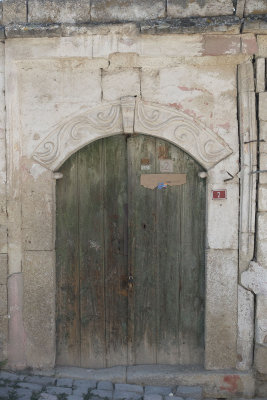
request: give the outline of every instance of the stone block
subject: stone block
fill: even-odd
[[[267,390],[267,381],[263,379],[262,381],[260,380],[257,381],[256,393],[256,397],[257,396],[261,398],[265,398],[264,397],[266,398]],[[259,398],[258,400],[260,400]]]
[[[55,331],[55,300],[54,295],[55,291],[54,272],[55,255],[53,251],[29,251],[25,253],[23,262],[24,282],[24,296],[23,317],[26,336],[26,353],[28,365],[38,368],[48,368],[54,365],[55,349],[54,339]]]
[[[145,394],[155,394],[164,395],[168,395],[172,392],[172,388],[169,386],[145,386]]]
[[[95,389],[90,392],[91,397],[93,395],[98,397],[103,398],[106,400],[106,399],[111,400],[113,397],[112,391],[109,390]]]
[[[1,139],[0,137],[0,157],[1,155],[0,164],[0,193],[4,193],[5,192],[6,178],[6,158],[5,139]]]
[[[198,386],[178,386],[177,390],[176,391],[176,395],[180,396],[186,399],[187,398],[192,398],[197,400],[201,400],[203,392],[202,387]]]
[[[245,35],[241,35],[241,50],[243,54],[254,55],[258,53],[258,46],[256,38],[257,37],[253,34],[243,34]]]
[[[162,400],[162,396],[157,394],[145,394],[144,396],[144,400]],[[171,398],[175,400],[175,397],[173,397]],[[178,399],[181,400],[183,399]]]
[[[238,65],[238,91],[239,93],[248,92],[254,92],[255,90],[254,77],[254,73],[253,66],[251,61]]]
[[[253,14],[266,14],[267,12],[267,5],[265,1],[263,0],[246,0],[245,5],[244,15],[247,16]]]
[[[231,250],[207,250],[206,295],[206,329],[205,336],[206,340],[205,365],[205,369],[236,368],[237,352],[236,344],[237,338],[237,325],[238,299],[237,294],[238,256],[237,251]]]
[[[40,398],[39,396],[39,400],[58,400],[58,397],[55,395],[50,394],[46,393],[41,393]],[[70,397],[71,396],[68,396],[68,400]]]
[[[103,72],[102,81],[103,100],[111,101],[116,100],[124,96],[136,96],[140,95],[140,78],[139,69],[119,69],[119,70],[108,72]],[[123,81],[123,85],[121,84]]]
[[[0,360],[6,360],[7,358],[7,352],[8,334],[8,320],[7,316],[3,316],[1,317],[0,318]]]
[[[91,60],[84,57],[76,59],[64,58],[63,53],[55,51],[49,60],[45,59],[31,60],[23,61],[21,64],[19,84],[21,119],[21,128],[23,133],[22,144],[23,155],[27,158],[31,158],[37,146],[58,124],[62,124],[70,115],[77,114],[91,107],[98,105],[101,101],[101,72],[99,66],[95,70]],[[44,53],[49,52],[49,46],[53,47],[49,41],[43,45],[42,49]],[[74,46],[72,40],[69,47],[71,53]],[[74,41],[79,48],[82,40]],[[65,47],[59,43],[60,48]],[[85,53],[77,51],[80,55]],[[34,104],[31,100],[35,98]]]
[[[258,211],[267,211],[267,185],[259,185],[258,196]]]
[[[57,377],[70,377],[74,378],[98,381],[107,381],[119,383],[126,383],[126,366],[116,366],[108,368],[100,369],[87,369],[76,367],[57,367],[56,373]]]
[[[117,391],[115,390],[112,398],[115,400],[143,400],[143,395],[139,393],[131,392],[121,391]]]
[[[236,9],[236,14],[239,18],[243,18],[244,13],[245,1],[247,0],[237,0]]]
[[[73,379],[67,378],[60,378],[58,379],[57,380],[56,384],[57,386],[66,387],[72,387],[73,383]]]
[[[117,53],[118,51],[118,35],[116,34],[111,34],[107,35],[93,35],[92,50],[93,57],[109,57],[110,54]]]
[[[104,22],[107,21],[136,21],[148,19],[154,19],[161,18],[165,16],[165,0],[135,0],[134,2],[127,0],[119,0],[115,1],[105,0],[91,0],[91,17],[92,21]]]
[[[260,121],[260,125],[259,132],[260,140],[263,142],[260,142],[260,153],[267,153],[267,122],[265,121]]]
[[[20,388],[15,388],[15,391],[18,397],[18,399],[23,400],[28,400],[32,395],[32,391],[28,389]]]
[[[230,147],[234,151],[238,151],[238,133],[236,107],[236,67],[228,65],[224,66],[204,66],[184,65],[180,64],[179,66],[170,68],[154,69],[142,69],[141,80],[141,87],[142,99],[145,101],[150,101],[169,105],[203,123],[209,128],[216,132]]]
[[[236,54],[240,53],[241,49],[240,37],[237,35],[214,35],[210,34],[212,35],[205,35],[204,42],[203,55],[206,56],[212,56]]]
[[[259,93],[259,119],[263,121],[267,121],[267,92],[261,92],[263,93]]]
[[[267,171],[266,173],[267,165],[267,153],[260,153],[260,171],[264,171],[259,173],[259,183],[262,184],[267,184]]]
[[[1,284],[0,287],[0,316],[4,316],[7,315],[7,286],[5,284]]]
[[[265,35],[259,35],[257,36],[258,50],[258,57],[266,58],[267,56],[267,36]]]
[[[261,265],[256,262],[252,261],[251,260],[248,270],[243,272],[241,276],[241,284],[246,288],[258,295],[266,295],[267,293],[267,284],[266,286],[267,278],[267,269],[265,268]]]
[[[5,25],[13,23],[26,23],[27,21],[27,1],[25,0],[3,0],[3,12],[2,10],[3,16],[3,25]]]
[[[0,285],[6,285],[7,283],[8,263],[7,265],[8,261],[7,254],[0,254]]]
[[[25,381],[32,383],[38,384],[43,386],[54,385],[55,383],[55,378],[51,377],[41,376],[27,376],[25,379]]]
[[[259,241],[262,240],[267,240],[267,213],[263,212],[261,212],[257,214],[258,221],[258,225],[257,236]]]
[[[207,247],[213,249],[238,249],[238,225],[239,221],[238,216],[239,204],[238,200],[239,196],[239,184],[223,184],[227,191],[227,200],[212,200],[212,190],[221,189],[220,183],[216,185],[212,184],[208,186],[208,216]]]
[[[113,390],[113,386],[112,382],[108,381],[100,381],[97,385],[97,389],[100,390],[107,390],[111,391]]]
[[[23,160],[23,166],[22,179],[23,183],[22,188],[22,232],[24,244],[26,250],[54,250],[54,235],[53,231],[54,211],[54,188],[55,182],[52,178],[52,172],[29,160]]]
[[[253,257],[254,253],[255,238],[255,234],[254,232],[252,233],[240,232],[239,239],[239,272],[240,274],[246,270],[248,269],[249,264]]]
[[[263,345],[257,344],[255,345],[254,356],[254,364],[257,371],[262,374],[267,374],[267,345]]]
[[[267,267],[267,240],[261,240],[257,242],[257,261],[262,265],[265,267]]]
[[[255,329],[255,339],[256,343],[266,345],[267,347],[267,282],[265,281],[266,288],[266,292],[265,295],[257,295],[256,300],[256,310]]]
[[[237,370],[248,370],[251,368],[253,357],[253,350],[254,328],[254,297],[252,293],[248,290],[239,285],[238,288],[238,326],[237,349]]]
[[[143,387],[139,385],[125,384],[115,384],[115,390],[118,391],[134,392],[139,393],[143,393]]]
[[[31,23],[45,24],[58,23],[73,23],[90,22],[90,1],[86,0],[28,0],[28,21]]]
[[[22,273],[16,273],[8,276],[8,302],[9,324],[9,336],[8,359],[8,365],[14,368],[25,368],[26,364],[25,359],[25,335],[22,312],[23,304],[23,277]]]
[[[182,2],[179,0],[168,0],[167,5],[167,16],[173,18],[181,18],[195,16],[206,16],[229,15],[233,15],[233,5],[232,1],[228,0],[218,0],[215,2],[212,0],[207,0],[201,3],[196,0],[186,0]]]
[[[143,35],[140,39],[140,55],[148,57],[172,57],[201,56],[203,52],[203,35],[172,35],[156,35]]]
[[[57,395],[64,395],[62,394],[71,395],[72,393],[72,389],[65,387],[54,387],[48,386],[50,387],[46,387],[46,390],[48,394]]]
[[[265,59],[263,58],[257,58],[256,61],[256,91],[257,93],[266,91],[265,90]]]
[[[26,382],[21,382],[16,385],[20,388],[28,389],[32,391],[39,392],[41,391],[42,387],[42,385],[36,383]]]

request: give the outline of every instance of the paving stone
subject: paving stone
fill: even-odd
[[[1,371],[0,374],[0,378],[5,380],[14,381],[22,381],[25,377],[25,375],[22,375],[9,372],[3,371]]]
[[[165,400],[184,400],[182,397],[176,396],[165,396]],[[188,398],[187,400],[189,400]]]
[[[50,394],[56,394],[54,395],[61,394],[72,394],[72,390],[71,388],[61,387],[51,387],[51,386],[46,388],[46,392]]]
[[[127,384],[115,384],[115,391],[135,392],[139,393],[143,393],[143,387],[139,385]]]
[[[143,394],[141,393],[130,392],[120,391],[115,391],[113,397],[114,400],[141,400],[143,398]]]
[[[162,400],[162,396],[157,394],[148,394],[144,396],[144,400]],[[167,398],[172,399],[175,397],[170,397],[166,396],[166,400]]]
[[[12,387],[7,386],[3,387],[0,387],[0,396],[8,396],[10,392],[14,392],[14,388]]]
[[[184,400],[182,397],[176,396],[165,396],[165,400]],[[187,400],[189,400],[188,398]]]
[[[32,395],[32,391],[28,389],[21,388],[17,388],[16,390],[16,394],[17,394],[19,400],[30,400]]]
[[[28,389],[33,391],[37,391],[37,392],[41,391],[42,387],[43,386],[35,383],[26,382],[22,382],[17,384],[19,386],[17,387]]]
[[[197,400],[200,400],[202,397],[202,388],[199,386],[178,386],[178,387],[175,394],[184,398],[193,398]]]
[[[97,389],[106,390],[111,390],[112,392],[113,388],[113,384],[111,382],[107,381],[100,381],[99,383],[98,381],[97,388]]]
[[[82,396],[75,395],[71,395],[66,398],[69,400],[82,400],[85,398]]]
[[[73,395],[78,396],[82,396],[88,393],[88,388],[86,387],[80,387],[78,388],[73,390]]]
[[[46,385],[54,385],[56,380],[55,378],[43,376],[29,376],[25,378],[25,381],[28,382],[35,383],[43,386]]]
[[[159,386],[145,386],[145,394],[153,394],[164,395],[168,395],[172,392],[172,388],[171,387]]]
[[[93,380],[75,380],[73,381],[73,385],[76,389],[80,389],[81,387],[82,391],[84,388],[91,389],[95,389],[97,384],[97,382]]]
[[[39,396],[39,400],[56,400],[58,399],[57,396],[51,394],[45,393],[41,393],[40,398]]]
[[[62,387],[72,387],[73,383],[73,379],[65,378],[59,378],[61,379],[57,379],[57,381],[56,385]]]
[[[101,398],[105,398],[106,397],[108,399],[112,399],[112,391],[108,390],[94,389],[96,390],[91,391],[91,394],[95,396],[97,396]]]

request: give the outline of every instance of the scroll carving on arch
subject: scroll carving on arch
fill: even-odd
[[[164,138],[171,141],[188,153],[207,169],[209,169],[223,159],[230,155],[232,151],[228,145],[214,132],[199,121],[196,122],[193,118],[179,110],[174,109],[169,106],[161,106],[156,104],[139,101],[136,108],[135,131],[150,134]]]
[[[108,136],[121,133],[140,133],[154,135],[170,141],[178,146],[188,153],[200,163],[204,168],[208,169],[212,167],[232,153],[232,151],[226,143],[216,134],[199,121],[196,121],[191,117],[184,113],[169,106],[164,106],[154,103],[147,103],[133,97],[126,97],[114,103],[106,103],[101,106],[91,109],[86,112],[70,118],[57,125],[37,147],[34,152],[33,158],[48,169],[55,170],[72,154],[87,144],[97,139]]]
[[[39,145],[34,151],[33,158],[38,162],[47,168],[53,170],[57,169],[69,156],[87,144],[101,137],[123,132],[122,118],[121,113],[120,103],[112,103],[103,105],[68,119],[57,125]]]

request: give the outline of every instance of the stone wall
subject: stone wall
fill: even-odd
[[[6,360],[7,358],[8,321],[7,302],[7,286],[8,266],[7,243],[7,209],[6,186],[6,152],[5,111],[5,46],[2,41],[0,44],[0,360]]]
[[[267,34],[266,2],[253,0],[223,1],[156,0],[152,1],[70,0],[3,0],[2,5],[2,21],[0,51],[0,335],[0,361],[8,358],[9,368],[50,368],[55,364],[55,200],[56,169],[75,151],[91,141],[109,134],[138,131],[168,139],[185,149],[207,169],[206,310],[205,333],[206,342],[205,369],[236,369],[252,379],[252,369],[256,374],[259,395],[267,394],[267,287],[267,199],[267,99],[265,63],[267,56]],[[199,143],[189,144],[178,140],[174,133],[173,120],[189,121],[201,132]],[[71,142],[67,127],[83,117],[89,121],[86,133],[80,132],[79,140]],[[101,126],[99,112],[112,116],[111,110],[118,112],[116,123],[109,131]],[[213,202],[211,192],[222,187],[227,189],[228,200]],[[209,136],[218,150],[212,160],[203,150]],[[153,118],[145,126],[142,115],[157,115],[164,128],[159,130]],[[57,151],[49,153],[50,144],[58,146]],[[254,395],[251,387],[245,394]]]
[[[149,20],[167,18],[184,18],[198,16],[219,16],[236,15],[239,17],[263,14],[267,13],[267,6],[264,0],[259,1],[255,0],[192,0],[137,0],[135,1],[125,0],[20,0],[3,0],[2,19],[4,25],[11,23],[32,23],[36,24],[67,23],[84,23],[90,21],[94,22],[131,21]]]

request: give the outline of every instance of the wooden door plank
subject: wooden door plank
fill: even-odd
[[[94,368],[105,367],[106,363],[105,356],[106,351],[105,336],[105,308],[104,285],[105,280],[104,275],[104,256],[105,252],[104,243],[104,215],[103,208],[104,204],[103,183],[103,140],[99,140],[82,149],[78,155],[78,170],[79,188],[78,192],[79,202],[79,244],[80,266],[80,292],[81,334],[81,366]]]
[[[117,365],[127,365],[127,346],[128,290],[128,271],[127,262],[128,260],[127,249],[127,158],[126,137],[121,135],[110,138],[107,138],[103,143],[104,171],[103,170],[104,193],[104,225],[105,247],[105,300],[106,320],[105,324],[106,338],[106,355],[107,367]]]
[[[56,215],[56,283],[57,290],[56,305],[56,342],[57,354],[56,361],[57,365],[67,365],[80,366],[80,323],[79,300],[79,265],[78,242],[78,212],[77,189],[77,155],[73,155],[60,169],[63,174],[63,178],[57,182],[56,195],[57,210]]]
[[[151,364],[156,363],[156,342],[157,338],[156,323],[157,310],[156,301],[156,270],[157,258],[155,234],[156,210],[156,203],[155,192],[140,185],[140,174],[154,172],[155,164],[155,138],[142,135],[128,139],[128,193],[129,215],[129,274],[132,274],[134,278],[134,284],[133,289],[129,290],[129,341],[128,360],[129,364]],[[141,165],[144,160],[149,160],[150,170],[141,170]]]
[[[179,186],[174,186],[156,190],[157,204],[157,225],[156,229],[157,241],[158,263],[158,288],[157,292],[158,310],[157,331],[158,331],[157,354],[157,362],[164,364],[175,364],[180,361],[179,344],[179,288],[181,284],[180,277],[180,263],[181,251],[180,247],[181,239],[181,206],[183,185]],[[156,172],[161,174],[161,165],[164,160],[170,160],[173,173],[186,173],[183,164],[181,167],[181,160],[183,153],[180,149],[163,140],[157,139],[156,144]]]
[[[186,364],[199,364],[203,362],[204,352],[204,312],[205,268],[205,221],[206,199],[206,181],[198,176],[198,173],[204,170],[190,157],[184,152],[184,163],[187,170],[187,185],[183,185],[183,198],[181,204],[181,280],[183,283],[180,293],[180,343],[181,363]]]

